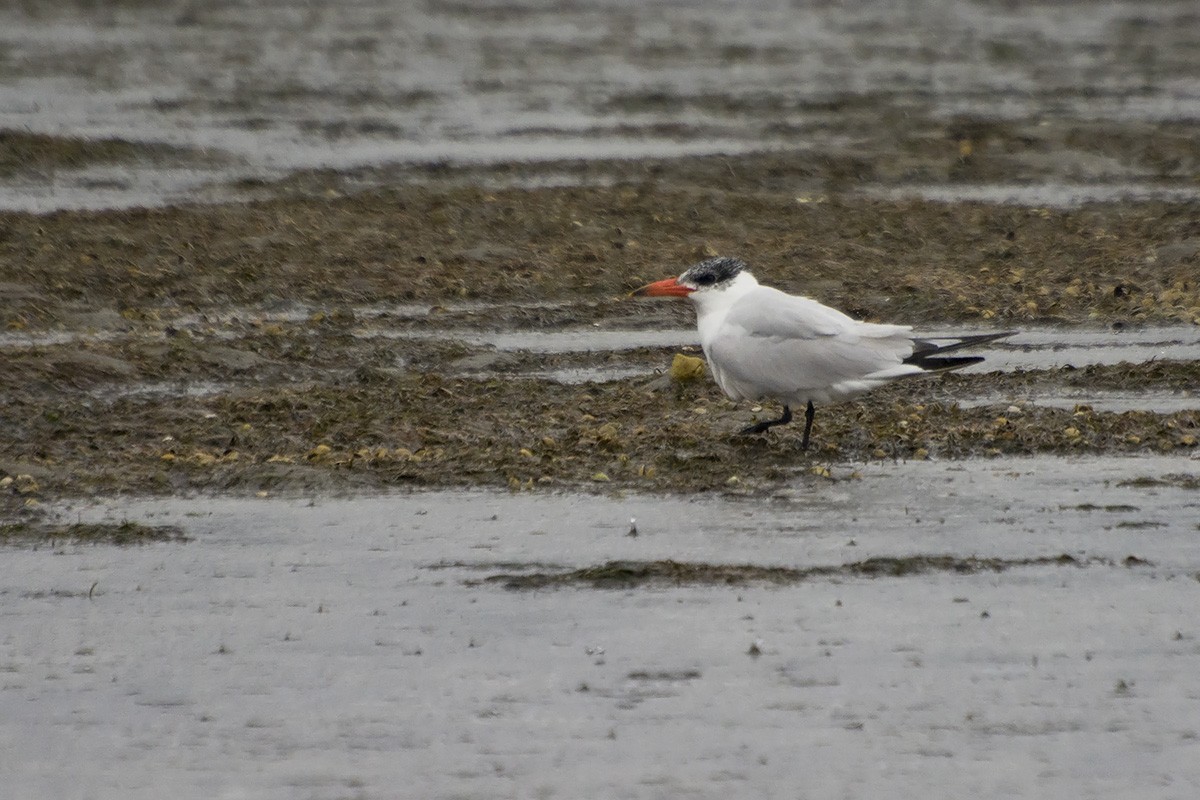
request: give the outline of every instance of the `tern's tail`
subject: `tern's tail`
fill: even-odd
[[[903,362],[928,371],[944,371],[962,368],[983,361],[984,356],[945,356],[950,352],[987,343],[1013,335],[1018,331],[1007,331],[997,333],[927,339],[914,339],[914,353]]]

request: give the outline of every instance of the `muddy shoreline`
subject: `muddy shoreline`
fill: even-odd
[[[545,189],[402,188],[320,197],[292,193],[267,201],[106,212],[7,213],[0,217],[0,284],[4,292],[1,385],[7,434],[0,446],[7,516],[50,499],[104,493],[342,491],[451,486],[703,492],[769,492],[782,482],[828,476],[827,463],[877,459],[966,458],[1043,453],[1186,453],[1196,449],[1200,412],[1186,405],[1173,413],[1027,405],[1020,398],[1032,392],[1156,389],[1187,398],[1200,382],[1186,329],[1200,321],[1200,207],[1190,203],[1104,203],[1073,210],[835,198],[813,203],[753,186],[683,189],[691,162],[684,161],[662,183]],[[541,352],[520,337],[573,332],[586,344],[590,331],[686,330],[693,323],[687,305],[631,301],[627,291],[715,252],[748,258],[762,280],[816,297],[864,319],[917,322],[920,329],[1072,327],[1121,340],[1123,332],[1183,323],[1182,360],[989,372],[904,384],[819,412],[814,454],[799,455],[792,432],[746,440],[729,436],[762,409],[726,402],[708,379],[677,385],[664,376],[675,352],[697,353],[687,345]],[[504,334],[516,343],[501,348],[487,339]]]

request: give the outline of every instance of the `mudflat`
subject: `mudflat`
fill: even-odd
[[[690,307],[625,298],[629,290],[714,252],[747,257],[762,281],[810,295],[865,319],[918,323],[918,329],[1091,330],[1095,345],[1118,346],[1139,331],[1162,326],[1162,340],[1195,347],[1197,214],[1190,204],[1122,203],[1063,210],[828,197],[808,204],[748,181],[742,187],[680,189],[691,173],[686,161],[652,184],[558,189],[397,188],[336,197],[292,196],[266,201],[149,210],[5,215],[0,277],[10,300],[3,309],[3,403],[8,429],[0,450],[7,473],[35,475],[38,488],[17,499],[119,492],[440,486],[620,486],[659,490],[766,489],[804,458],[789,434],[738,439],[730,435],[756,411],[724,400],[709,380],[662,381],[675,352],[698,354],[688,339]],[[988,371],[896,385],[861,400],[821,409],[812,460],[1188,450],[1196,446],[1197,410],[1061,408],[1020,402],[1029,392],[1139,390],[1189,394],[1200,381],[1198,360],[1158,361],[1150,347],[1137,362]],[[638,341],[636,331],[681,330],[677,344]],[[574,342],[545,345],[540,336],[570,335]],[[983,396],[995,402],[964,408],[957,402]],[[1022,350],[1020,335],[1003,347]]]
[[[68,798],[355,797],[1191,797],[1200,792],[1195,546],[1200,423],[1200,161],[1197,16],[1189,3],[739,4],[352,3],[152,4],[27,3],[1,10],[0,189],[0,775],[15,796]],[[752,438],[732,434],[777,408],[725,400],[703,371],[689,304],[631,300],[629,290],[717,254],[745,258],[761,280],[870,320],[913,324],[924,335],[1011,330],[975,367],[819,408],[808,454],[790,427]]]

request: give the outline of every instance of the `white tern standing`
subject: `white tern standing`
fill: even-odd
[[[759,284],[741,260],[721,256],[697,263],[678,276],[649,284],[631,293],[639,297],[686,297],[695,304],[701,345],[717,385],[733,400],[775,399],[783,404],[782,417],[748,426],[741,434],[759,433],[792,420],[791,406],[806,406],[802,449],[807,450],[816,404],[849,399],[897,379],[956,369],[983,361],[982,356],[946,356],[948,352],[1013,335],[1013,331],[926,340],[913,335],[911,326],[861,322],[812,299]]]

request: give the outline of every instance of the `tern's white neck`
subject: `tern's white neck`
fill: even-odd
[[[749,272],[742,271],[731,281],[722,286],[705,288],[696,291],[688,296],[695,305],[697,316],[697,327],[703,349],[708,356],[712,342],[731,307],[740,299],[760,285]]]
[[[759,286],[758,281],[747,271],[743,271],[735,276],[733,280],[722,285],[701,289],[690,294],[689,299],[695,304],[698,318],[702,319],[713,314],[721,315],[738,300]]]

